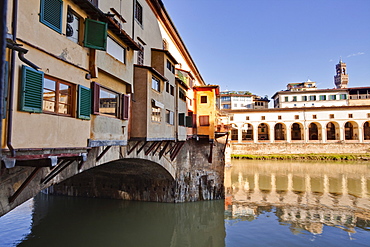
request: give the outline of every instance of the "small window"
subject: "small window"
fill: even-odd
[[[288,96],[285,96],[285,102],[288,102]]]
[[[170,91],[170,85],[168,81],[166,81],[166,92],[169,93]]]
[[[312,115],[313,120],[314,119],[317,119],[317,115]]]
[[[153,106],[152,107],[151,120],[155,122],[161,122],[161,108]]]
[[[199,116],[199,120],[200,126],[209,126],[209,116],[207,115],[203,116]]]
[[[261,120],[265,120],[265,116],[261,116]]]
[[[54,30],[60,33],[62,32],[62,17],[63,1],[61,0],[41,0],[40,3],[40,22],[44,24]]]
[[[340,97],[340,99],[347,99],[347,95],[345,94],[341,94]]]
[[[170,70],[174,75],[175,72],[175,68],[173,64],[168,60],[167,61],[167,69]]]
[[[333,119],[334,118],[334,114],[330,114],[329,117],[329,118]]]
[[[330,95],[330,100],[336,100],[336,95]]]
[[[135,6],[135,18],[142,26],[143,22],[142,22],[143,20],[143,12],[142,14],[143,10],[142,7],[138,1],[136,1]]]
[[[312,96],[308,96],[310,97],[310,101],[316,101],[316,95],[310,95]]]
[[[246,120],[250,120],[250,117],[248,116],[246,116]]]
[[[186,116],[185,118],[185,113],[179,113],[178,116],[178,122],[179,126],[185,126]]]
[[[302,101],[307,101],[307,96],[302,96]]]
[[[125,63],[125,59],[126,49],[119,44],[114,40],[112,38],[108,37],[107,40],[107,53],[114,57],[115,58],[123,63]]]
[[[73,103],[73,99],[74,85],[51,77],[45,76],[44,80],[43,95],[43,111],[56,114],[61,115],[71,116],[73,111],[72,105]]]
[[[297,96],[293,96],[293,100],[291,101],[297,101]]]
[[[140,50],[137,51],[137,64],[139,65],[143,65],[144,63],[144,46],[139,43],[138,44],[138,45],[140,49]]]
[[[282,118],[282,116],[280,114],[278,117],[278,120],[281,120]]]
[[[230,116],[230,121],[234,121],[234,116]]]
[[[119,117],[119,94],[115,92],[105,88],[100,87],[99,100],[99,112],[102,114],[110,116]]]
[[[170,93],[173,97],[174,95],[174,86],[172,85],[170,85]]]
[[[296,120],[299,119],[299,115],[295,115],[295,118]]]
[[[160,92],[160,80],[154,76],[152,76],[152,89],[156,90],[156,91]]]
[[[186,101],[186,95],[185,90],[184,90],[181,88],[179,88],[179,98],[185,101]]]
[[[348,114],[348,118],[353,118],[353,114]]]
[[[321,100],[326,100],[326,95],[320,95],[319,98]]]
[[[166,123],[171,124],[169,125],[174,125],[174,112],[169,110],[166,110]]]
[[[201,103],[207,103],[207,96],[201,96]]]

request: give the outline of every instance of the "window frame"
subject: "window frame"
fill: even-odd
[[[137,22],[142,26],[143,24],[143,8],[141,4],[136,0],[135,3],[135,10],[134,17]]]
[[[204,95],[200,96],[200,103],[202,104],[204,104],[208,103],[208,99],[207,95]]]
[[[75,103],[76,85],[72,83],[47,75],[44,75],[43,93],[43,97],[42,99],[43,103],[42,112],[46,114],[50,114],[54,115],[63,116],[74,117],[75,109]],[[55,100],[53,101],[44,99],[45,88],[45,79],[55,82]],[[68,94],[70,97],[70,103],[65,104],[60,102],[60,84],[62,84],[66,85],[70,87],[70,94]],[[44,103],[45,101],[54,102],[54,109],[55,110],[51,111],[44,109]],[[59,113],[59,108],[60,104],[67,105],[67,109],[69,109],[70,114]]]
[[[199,126],[210,126],[209,117],[209,115],[200,115],[199,118]]]
[[[106,52],[111,56],[124,64],[126,64],[126,48],[123,46],[117,41],[112,37],[109,34],[107,37],[107,43]],[[111,47],[113,47],[108,44],[111,42],[118,48],[118,47],[122,49],[122,59],[111,51],[113,50],[108,48]]]
[[[151,88],[157,92],[161,92],[161,80],[155,76],[153,75],[152,74]]]

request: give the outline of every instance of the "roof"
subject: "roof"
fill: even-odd
[[[342,91],[346,91],[349,89],[347,88],[340,89],[334,88],[332,89],[318,89],[312,90],[296,91],[284,90],[276,92],[271,98],[275,98],[276,95],[281,94],[306,94],[306,93],[310,94],[324,92],[322,93],[329,92],[333,92],[338,91],[338,92]]]
[[[160,78],[160,79],[164,81],[168,81],[169,80],[165,77],[158,71],[152,67],[148,66],[135,64],[134,67],[136,67],[146,69],[150,71],[155,75]]]

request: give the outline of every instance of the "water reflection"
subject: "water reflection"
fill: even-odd
[[[303,230],[315,234],[322,234],[325,225],[335,227],[354,234],[359,228],[370,232],[370,166],[364,164],[320,163],[248,161],[233,161],[233,166],[225,171],[226,198],[225,202],[226,212],[230,219],[239,219],[252,221],[265,211],[273,211],[280,224],[290,224],[290,231],[295,234]]]
[[[175,204],[165,203],[148,203],[125,201],[94,199],[49,196],[40,194],[34,200],[34,208],[31,232],[19,246],[136,246],[224,246],[225,233],[223,201]]]

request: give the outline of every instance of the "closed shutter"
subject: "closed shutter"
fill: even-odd
[[[193,120],[192,116],[186,116],[186,127],[193,127]]]
[[[91,19],[86,19],[85,22],[85,31],[84,42],[84,46],[87,47],[100,50],[106,50],[107,38],[107,27],[108,27],[107,23],[93,20]]]
[[[100,102],[100,85],[98,83],[94,82],[91,83],[92,93],[93,97],[92,98],[92,113],[95,114],[99,114]]]
[[[62,13],[63,1],[61,0],[41,0],[40,5],[40,22],[41,22],[56,31],[60,33],[62,32]]]
[[[22,111],[37,113],[41,113],[42,111],[43,96],[43,92],[44,72],[35,70],[34,69],[23,65],[22,68],[22,77],[19,102],[19,110]]]
[[[130,96],[128,95],[122,94],[121,101],[122,103],[121,108],[122,110],[121,115],[121,119],[125,120],[129,119],[130,105]]]
[[[89,120],[90,119],[91,107],[91,92],[89,88],[79,85],[78,88],[78,103],[77,114],[77,118]]]
[[[199,116],[199,125],[202,126],[209,126],[209,116],[207,115],[203,116]]]

